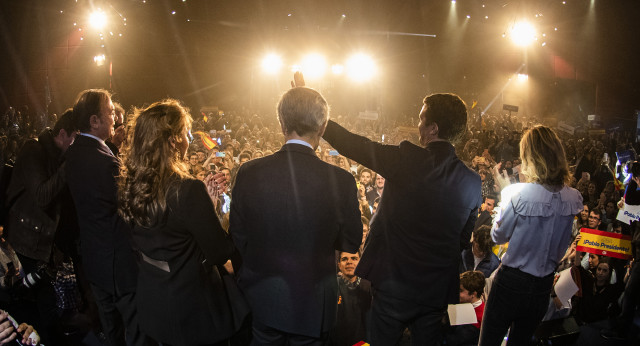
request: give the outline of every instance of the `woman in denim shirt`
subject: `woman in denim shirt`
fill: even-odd
[[[573,217],[583,209],[581,193],[567,185],[570,179],[565,153],[560,140],[553,130],[544,126],[536,126],[525,133],[520,143],[520,150],[522,161],[522,171],[527,177],[529,182],[510,185],[502,191],[502,201],[491,232],[492,239],[498,244],[509,242],[509,246],[495,277],[483,319],[479,345],[500,345],[510,327],[507,345],[528,345],[546,311],[553,282],[554,269],[564,254],[571,240]]]

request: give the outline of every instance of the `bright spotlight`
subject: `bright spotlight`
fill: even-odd
[[[274,54],[269,54],[263,59],[262,64],[263,71],[269,74],[275,74],[279,71],[282,66],[282,61],[280,57]]]
[[[528,80],[528,75],[526,74],[519,73],[517,76],[518,83],[519,82],[524,82]]]
[[[98,55],[94,56],[94,62],[95,62],[97,66],[103,66],[105,62],[106,58],[104,54],[100,55]]]
[[[526,22],[517,22],[513,27],[510,34],[513,41],[516,45],[521,46],[527,46],[533,42],[535,38],[536,34],[534,27],[530,23]]]
[[[303,74],[307,77],[307,76],[311,79],[316,79],[321,77],[325,74],[327,65],[325,59],[321,55],[317,54],[310,54],[303,59],[301,66],[301,70]]]
[[[344,66],[339,64],[333,64],[331,68],[333,74],[337,75],[341,75],[344,71]]]
[[[107,17],[106,13],[99,9],[91,13],[89,18],[89,22],[92,27],[96,29],[100,29],[104,28],[107,22]]]
[[[356,81],[366,81],[371,79],[375,73],[375,66],[374,62],[372,58],[363,54],[356,54],[348,60],[346,65],[347,73],[349,77]]]

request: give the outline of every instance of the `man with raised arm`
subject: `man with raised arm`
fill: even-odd
[[[434,94],[426,97],[420,115],[419,131],[421,147],[405,141],[397,145],[384,145],[351,133],[333,121],[329,121],[323,138],[343,155],[373,170],[385,178],[384,191],[377,211],[372,219],[363,254],[355,274],[370,281],[374,292],[369,342],[373,345],[394,345],[401,338],[404,328],[409,326],[413,345],[432,345],[440,339],[440,323],[448,305],[459,301],[459,283],[458,268],[461,250],[468,246],[481,201],[481,181],[479,175],[468,168],[456,155],[452,144],[466,130],[467,114],[465,103],[455,94]],[[296,83],[304,81],[296,74]]]

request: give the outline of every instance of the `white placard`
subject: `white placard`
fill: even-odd
[[[452,304],[448,305],[448,313],[451,326],[460,325],[477,323],[477,317],[473,305],[469,303],[463,304]]]
[[[618,220],[627,224],[630,224],[631,221],[640,221],[640,205],[629,205],[624,202],[624,208],[620,209],[616,218]]]

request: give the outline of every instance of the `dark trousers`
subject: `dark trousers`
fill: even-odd
[[[634,261],[632,265],[629,278],[626,285],[622,302],[621,312],[616,325],[617,330],[621,336],[627,336],[630,330],[636,311],[637,306],[640,305],[640,263]]]
[[[313,337],[288,333],[266,326],[253,320],[253,338],[251,344],[253,346],[279,345],[286,346],[320,346],[327,345],[328,333],[324,333],[320,338]]]
[[[139,324],[137,318],[135,300],[135,293],[130,293],[115,295],[108,292],[92,284],[91,289],[94,295],[103,330],[108,344],[112,346],[141,345],[158,345],[152,340],[140,331]],[[126,343],[125,340],[125,332],[126,334]]]
[[[397,344],[402,336],[404,330],[408,327],[411,333],[411,345],[437,345],[441,338],[442,332],[441,327],[441,323],[446,311],[446,306],[438,308],[419,304],[413,301],[405,300],[397,298],[379,291],[374,291],[371,312],[371,324],[369,330],[369,340],[366,340],[373,346],[380,345],[384,346]]]
[[[553,273],[542,278],[502,265],[496,275],[485,307],[480,334],[479,346],[500,345],[509,329],[507,345],[529,345],[534,333],[547,310],[551,290],[553,283]]]

